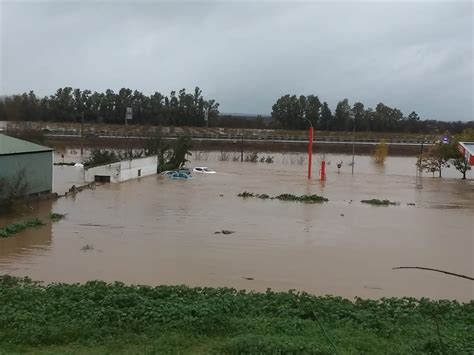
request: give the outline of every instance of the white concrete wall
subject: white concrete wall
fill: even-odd
[[[126,160],[112,164],[95,167],[89,169],[85,169],[85,182],[93,182],[95,175],[106,176],[110,176],[110,182],[115,183],[121,182],[140,177],[156,174],[158,161],[157,156],[143,158],[130,160]],[[141,170],[139,177],[139,170]]]
[[[87,169],[85,169],[85,176],[84,178],[85,182],[94,182],[94,175],[106,176],[110,176],[110,182],[116,183],[121,181],[120,178],[121,175],[120,170],[120,162],[111,164],[99,166]]]
[[[157,156],[152,156],[150,157],[142,158],[138,159],[121,161],[120,163],[121,167],[121,181],[126,181],[131,179],[138,178],[138,170],[141,170],[141,177],[156,174],[157,170],[158,159]]]

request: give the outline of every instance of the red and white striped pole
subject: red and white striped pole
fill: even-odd
[[[312,159],[313,147],[312,149],[313,141],[313,128],[314,127],[310,126],[309,131],[309,135],[308,154],[308,179],[311,179],[312,165]]]

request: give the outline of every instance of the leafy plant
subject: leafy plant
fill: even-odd
[[[329,200],[328,199],[321,196],[315,194],[311,195],[304,195],[298,196],[290,194],[282,194],[277,196],[274,198],[279,200],[286,201],[290,201],[308,203],[317,203],[326,202]]]
[[[56,222],[60,221],[62,219],[65,217],[65,214],[56,213],[52,212],[54,213],[50,213],[49,217],[51,221]]]
[[[192,155],[190,150],[192,147],[192,140],[190,136],[180,136],[176,141],[174,145],[172,153],[169,160],[165,164],[166,169],[162,170],[178,169],[183,167],[187,161],[187,155]]]
[[[143,353],[145,345],[157,353],[279,354],[377,353],[436,353],[469,354],[474,350],[474,328],[472,320],[474,302],[460,303],[455,301],[406,298],[386,298],[378,300],[366,300],[357,298],[353,302],[343,298],[329,296],[319,297],[303,292],[249,292],[226,288],[190,288],[183,286],[128,286],[118,282],[109,284],[99,281],[91,281],[84,284],[72,284],[56,283],[44,285],[27,279],[20,279],[5,275],[0,278],[0,352],[54,352],[63,353],[72,350],[79,353]]]
[[[15,223],[9,224],[1,228],[0,229],[0,238],[5,238],[10,237],[27,229],[43,226],[45,224],[40,220],[36,218],[35,218],[25,222],[19,223]]]
[[[84,166],[89,168],[92,167],[103,165],[111,164],[120,161],[120,157],[114,151],[97,149],[92,151],[90,157],[84,162]]]

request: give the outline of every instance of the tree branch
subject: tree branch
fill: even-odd
[[[474,281],[474,278],[464,275],[454,273],[437,269],[423,267],[413,266],[403,266],[399,267],[396,267],[392,268],[393,270],[398,269],[416,269],[433,271],[442,273],[458,277],[467,279],[473,281]]]

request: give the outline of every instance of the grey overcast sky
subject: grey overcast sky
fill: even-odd
[[[158,91],[164,94],[184,88],[191,92],[198,85],[206,98],[215,98],[220,104],[220,112],[269,114],[276,99],[283,94],[316,94],[333,109],[339,100],[347,97],[351,104],[359,100],[369,107],[374,107],[380,102],[399,109],[406,114],[414,110],[424,119],[457,120],[474,120],[473,109],[473,2],[450,1],[446,2],[407,1],[345,2],[201,1],[186,2],[136,1],[1,1],[0,94],[4,95],[33,90],[41,96],[53,94],[59,87],[69,86],[98,91],[128,87],[149,94]]]

